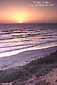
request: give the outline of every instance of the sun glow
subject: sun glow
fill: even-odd
[[[21,12],[14,15],[16,16],[13,16],[14,20],[18,23],[24,23],[28,21],[29,15],[27,13]]]
[[[19,23],[24,23],[25,21],[25,19],[24,18],[20,16],[21,17],[16,17],[16,22]]]

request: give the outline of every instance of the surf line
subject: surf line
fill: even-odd
[[[23,52],[34,50],[43,49],[56,46],[57,45],[52,44],[54,45],[41,46],[37,46],[24,49],[16,50],[11,51],[7,52],[0,53],[0,59],[2,57],[6,57],[16,55]]]

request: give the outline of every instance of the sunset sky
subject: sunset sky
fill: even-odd
[[[50,22],[54,23],[52,22],[57,23],[57,0],[0,0],[0,23],[27,23],[38,22],[38,23],[42,22],[40,23],[45,22]]]

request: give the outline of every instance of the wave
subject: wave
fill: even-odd
[[[28,26],[31,28],[26,28],[26,30],[23,26],[19,26],[17,30],[17,28],[15,25],[15,28],[11,26],[9,26],[5,25],[7,26],[3,26],[2,25],[3,29],[0,29],[0,58],[3,57],[5,57],[15,55],[22,52],[27,51],[41,49],[49,48],[50,47],[57,46],[57,29],[53,29],[47,28],[48,29],[41,27],[43,26],[37,27],[39,26],[34,26],[32,29],[32,26]],[[50,27],[52,27],[51,25]]]

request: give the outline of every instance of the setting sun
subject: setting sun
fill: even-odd
[[[16,18],[16,22],[19,23],[23,23],[25,20],[21,18],[17,17],[19,18]]]
[[[24,23],[28,21],[30,16],[28,12],[24,10],[23,11],[17,12],[14,14],[15,15],[11,17],[18,23]],[[25,11],[25,12],[24,13],[24,11]]]
[[[22,23],[26,21],[24,20],[26,20],[24,16],[16,16],[15,20],[16,20],[17,23]]]

